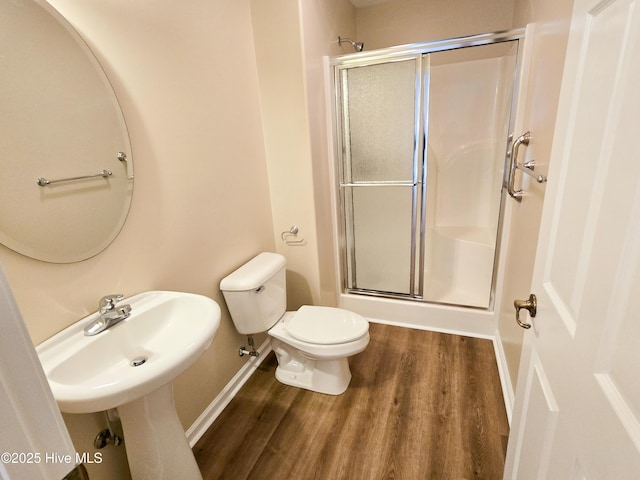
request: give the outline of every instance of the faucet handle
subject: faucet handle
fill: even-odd
[[[99,308],[102,310],[110,310],[114,308],[116,303],[124,299],[124,294],[112,294],[102,297],[99,302]]]

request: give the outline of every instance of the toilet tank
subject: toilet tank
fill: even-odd
[[[264,251],[220,281],[220,288],[238,333],[249,335],[266,331],[274,325],[286,311],[286,275],[285,271],[286,259],[281,255]]]

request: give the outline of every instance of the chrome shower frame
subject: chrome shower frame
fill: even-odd
[[[425,54],[506,42],[517,41],[515,76],[520,69],[522,43],[525,33],[525,28],[508,30],[428,42],[403,45],[334,57],[329,59],[329,65],[332,69],[333,83],[333,124],[335,140],[337,199],[337,247],[340,257],[339,265],[340,285],[342,292],[431,303],[438,303],[423,298],[426,235],[425,230],[427,170],[426,165],[427,156],[425,141],[428,131],[428,112],[429,76],[424,74]],[[343,153],[348,146],[343,144],[343,129],[341,113],[341,74],[344,69],[367,66],[411,59],[416,59],[416,88],[417,93],[415,102],[414,161],[412,182],[376,182],[375,186],[411,186],[413,190],[412,198],[410,283],[408,294],[356,288],[349,287],[355,284],[355,249],[352,242],[347,242],[348,231],[346,209],[347,204],[346,193],[347,187],[365,186],[364,182],[355,184],[345,181]],[[484,310],[493,310],[497,267],[504,210],[504,193],[501,197],[491,293],[488,308],[466,307]],[[510,132],[513,128],[516,101],[518,94],[518,78],[515,78],[511,105]],[[508,148],[505,148],[505,162],[508,161]],[[348,279],[349,271],[353,278]]]

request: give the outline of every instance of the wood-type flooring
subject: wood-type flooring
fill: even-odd
[[[330,396],[283,385],[275,379],[276,360],[272,352],[194,447],[194,453],[205,480],[223,479],[300,480],[336,480],[501,479],[509,430],[492,342],[488,340],[371,323],[371,341],[366,350],[350,359],[353,378],[346,392],[338,396]]]

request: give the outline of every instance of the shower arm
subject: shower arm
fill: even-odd
[[[350,43],[356,51],[356,52],[360,52],[363,51],[364,47],[364,43],[362,42],[356,42],[348,38],[346,38],[338,36],[338,43],[341,47],[342,43]]]

